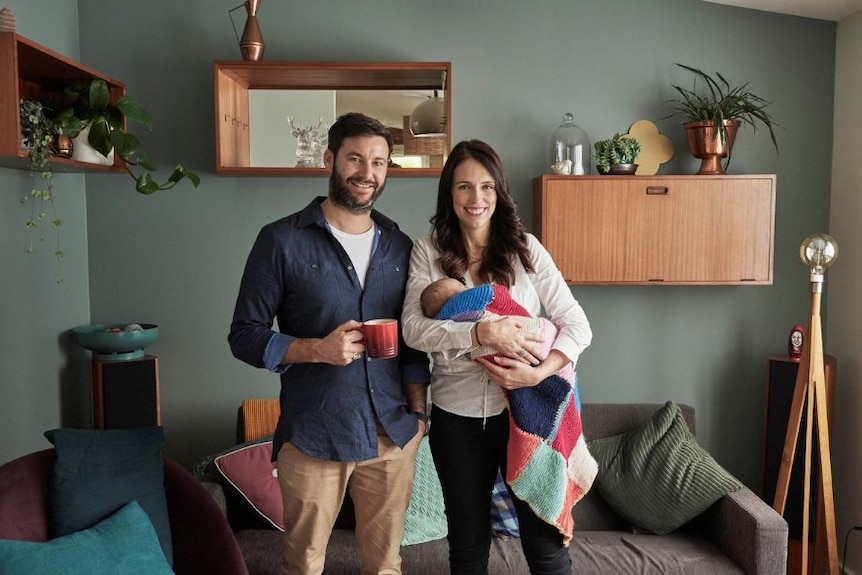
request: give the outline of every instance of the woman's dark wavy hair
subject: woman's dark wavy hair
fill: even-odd
[[[517,212],[517,206],[509,193],[508,184],[502,162],[492,147],[483,141],[473,139],[460,142],[453,148],[442,170],[439,182],[436,211],[430,220],[432,241],[441,255],[437,263],[443,273],[452,278],[463,278],[468,272],[468,257],[459,222],[454,210],[452,193],[455,169],[465,160],[472,159],[478,162],[487,170],[494,180],[497,198],[496,207],[491,219],[490,235],[478,273],[483,282],[491,282],[510,287],[515,282],[514,257],[518,257],[528,272],[534,272],[527,244],[527,232]]]

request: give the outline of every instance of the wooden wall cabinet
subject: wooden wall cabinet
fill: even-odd
[[[69,104],[63,92],[66,86],[99,78],[107,83],[112,101],[116,102],[125,92],[124,84],[68,58],[14,32],[0,32],[0,166],[28,170],[28,151],[22,147],[19,111],[21,99],[37,100],[57,110],[64,108]],[[52,160],[56,171],[81,172],[90,170],[111,171],[125,171],[118,157],[111,167],[57,157]]]
[[[773,251],[775,203],[775,175],[564,176],[544,175],[533,180],[533,231],[551,254],[569,284],[586,285],[624,284],[641,285],[771,285],[773,280]]]

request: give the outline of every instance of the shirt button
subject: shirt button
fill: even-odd
[[[349,270],[353,270],[353,266],[352,265],[348,265],[350,266],[347,266],[348,271]]]
[[[318,269],[318,264],[314,263],[311,266],[312,269]]]

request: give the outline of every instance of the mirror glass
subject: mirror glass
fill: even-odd
[[[450,63],[446,62],[371,63],[367,62],[344,63],[239,61],[215,63],[216,170],[218,174],[237,175],[325,175],[322,161],[328,127],[342,113],[358,111],[379,119],[392,133],[394,146],[390,175],[433,176],[439,174],[451,145]],[[426,128],[419,128],[417,107],[425,113],[421,114]]]
[[[441,167],[445,155],[446,133],[415,137],[410,130],[410,115],[418,105],[435,97],[435,91],[429,90],[249,90],[249,135],[250,167],[322,167],[322,153],[325,148],[326,129],[343,113],[358,111],[377,119],[392,132],[394,146],[392,156],[393,167],[412,168],[424,168]],[[406,142],[404,137],[405,129],[408,133]],[[314,139],[319,146],[314,150]]]

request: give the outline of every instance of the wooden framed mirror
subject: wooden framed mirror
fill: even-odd
[[[407,63],[218,61],[214,63],[215,99],[216,171],[219,175],[297,176],[319,176],[327,174],[317,161],[308,161],[308,146],[302,146],[302,135],[325,136],[325,130],[342,112],[359,111],[379,119],[393,134],[394,147],[389,176],[438,176],[451,147],[451,64],[447,62],[411,62]],[[442,113],[440,127],[427,134],[414,135],[411,125],[411,115],[421,103],[430,108],[433,102]]]

